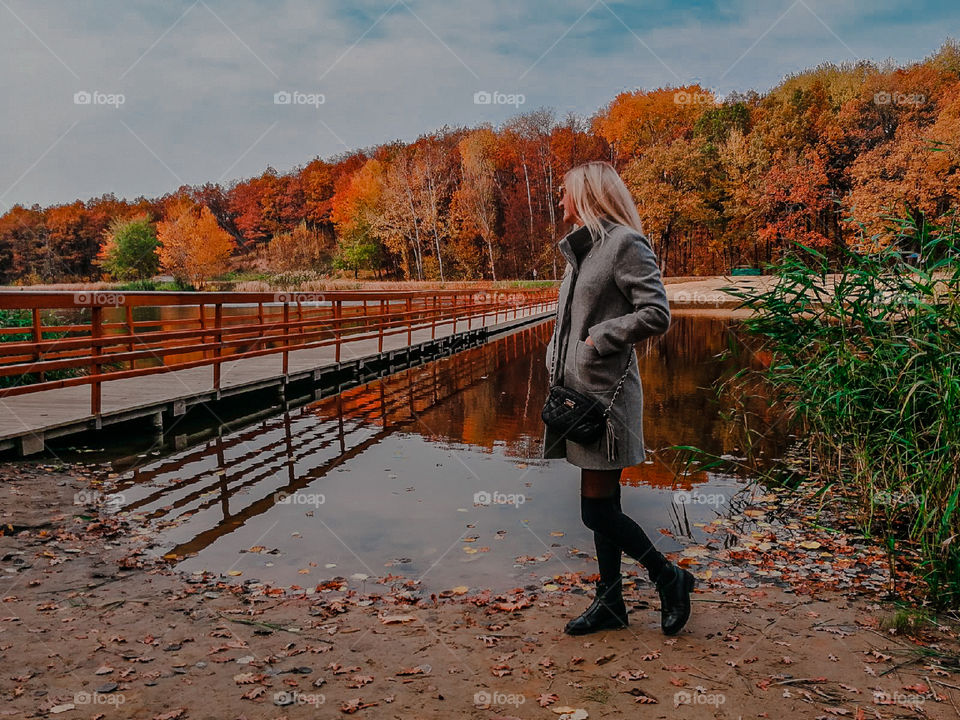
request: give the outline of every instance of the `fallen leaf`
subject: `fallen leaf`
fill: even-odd
[[[186,712],[186,708],[179,708],[172,711],[154,716],[151,720],[177,720],[183,717]]]
[[[426,674],[429,670],[421,666],[415,666],[415,667],[403,669],[396,673],[397,676],[410,676],[422,674]]]
[[[362,709],[370,707],[376,706],[380,703],[375,702],[371,703],[364,703],[362,698],[353,698],[355,699],[348,700],[341,704],[340,711],[346,714],[352,714]]]
[[[369,676],[355,675],[351,677],[351,681],[346,687],[353,688],[359,688],[371,683],[374,681],[374,676]]]
[[[623,670],[618,672],[611,676],[619,682],[626,682],[649,678],[646,672],[639,669],[633,670]]]
[[[380,622],[387,625],[394,624],[400,624],[415,621],[416,617],[412,615],[393,615],[391,616],[383,615],[379,617]]]
[[[558,699],[558,695],[554,694],[542,694],[537,697],[538,704],[542,707],[547,707],[555,703]]]
[[[251,684],[260,682],[267,677],[263,674],[249,672],[234,675],[233,679],[236,684]]]
[[[253,700],[261,696],[265,693],[266,689],[263,685],[259,685],[249,689],[247,692],[246,692],[241,695],[241,699]]]
[[[641,704],[658,704],[658,700],[653,696],[639,688],[634,688],[627,692],[635,698],[635,702]]]
[[[562,706],[557,708],[552,708],[552,711],[560,716],[559,720],[586,720],[589,716],[586,710],[581,708],[574,708],[567,706]]]

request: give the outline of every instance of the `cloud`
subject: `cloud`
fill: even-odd
[[[910,61],[927,55],[960,26],[960,8],[945,3],[880,0],[869,5],[808,0],[714,2],[661,0],[643,4],[597,0],[521,3],[504,0],[468,4],[421,0],[343,2],[210,0],[158,3],[103,0],[94,12],[78,3],[5,0],[0,5],[0,53],[4,68],[0,84],[8,109],[0,125],[0,212],[15,203],[48,204],[112,192],[122,197],[153,196],[174,190],[181,181],[193,184],[256,175],[269,165],[283,171],[320,157],[396,139],[409,140],[442,126],[502,122],[519,109],[501,104],[474,105],[476,91],[522,94],[527,102],[519,111],[545,106],[589,116],[622,90],[694,82],[722,90],[769,89],[785,75],[829,61],[840,62],[858,57]],[[75,105],[72,97],[79,90],[124,94],[123,106]],[[321,105],[275,105],[274,93],[284,90],[324,95]]]

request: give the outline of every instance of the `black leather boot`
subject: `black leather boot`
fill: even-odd
[[[675,635],[681,630],[689,618],[691,612],[690,595],[696,584],[696,579],[690,572],[671,563],[662,571],[657,579],[656,586],[661,602],[661,625],[663,633],[667,635]]]
[[[608,585],[599,580],[596,585],[596,595],[593,602],[584,613],[568,622],[565,628],[566,633],[572,635],[581,635],[607,629],[615,629],[627,627],[628,623],[627,612],[622,595],[622,579]]]

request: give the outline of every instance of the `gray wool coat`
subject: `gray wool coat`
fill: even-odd
[[[558,247],[568,262],[559,290],[556,324],[545,354],[551,384],[555,383],[595,397],[607,406],[627,364],[629,369],[610,412],[611,424],[616,437],[615,448],[610,448],[605,436],[587,446],[567,439],[545,426],[541,458],[564,458],[572,464],[585,469],[614,469],[632,466],[644,461],[646,457],[643,439],[643,394],[635,347],[643,338],[667,332],[671,322],[670,310],[657,259],[646,237],[632,228],[604,220],[605,235],[596,243],[585,226],[576,229],[559,240]],[[594,346],[584,342],[589,335]]]

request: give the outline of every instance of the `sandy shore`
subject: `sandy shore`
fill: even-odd
[[[841,533],[805,531],[810,509],[775,494],[760,497],[739,516],[759,523],[745,530],[738,519],[706,528],[718,541],[684,549],[677,557],[701,578],[691,622],[676,639],[660,634],[658,600],[648,581],[634,572],[627,596],[631,628],[576,638],[562,634],[562,625],[588,605],[592,578],[571,573],[500,595],[468,586],[431,591],[385,577],[386,592],[372,593],[339,577],[301,589],[271,588],[236,577],[181,576],[139,554],[151,539],[122,517],[98,514],[98,489],[85,469],[11,462],[0,466],[3,524],[0,638],[2,717],[123,718],[183,719],[360,717],[377,718],[904,718],[954,718],[960,705],[957,628],[944,620],[912,635],[889,632],[884,623],[896,609],[881,598],[890,581],[879,549]]]

